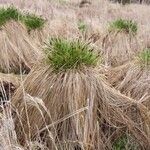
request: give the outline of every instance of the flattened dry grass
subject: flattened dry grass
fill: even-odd
[[[41,61],[41,63],[34,67],[25,80],[23,86],[18,89],[13,98],[12,104],[15,108],[16,113],[15,126],[18,138],[21,145],[28,145],[30,141],[40,138],[43,139],[49,149],[61,149],[65,148],[70,149],[101,149],[103,150],[112,148],[114,138],[117,138],[117,133],[130,132],[135,139],[140,145],[140,147],[144,147],[149,146],[149,136],[147,124],[150,119],[146,120],[148,117],[148,111],[144,105],[138,103],[134,100],[122,95],[115,90],[109,87],[100,74],[98,68],[86,66],[79,69],[69,69],[64,71],[54,72],[54,69],[51,65]],[[132,109],[134,108],[139,113],[134,115]]]
[[[41,53],[42,53],[39,49],[40,43],[37,39],[35,40],[34,41],[34,37],[31,37],[27,34],[32,30],[39,29],[43,27],[45,21],[42,17],[34,15],[35,14],[27,14],[23,13],[18,9],[13,6],[8,6],[10,7],[1,7],[0,10],[0,24],[1,28],[0,33],[1,34],[0,41],[0,59],[1,57],[0,66],[0,71],[4,73],[14,73],[18,74],[22,73],[25,74],[29,72],[32,66],[38,57],[40,57]]]
[[[16,110],[19,114],[19,119],[21,119],[22,127],[19,123],[18,118],[15,123],[17,131],[18,138],[23,145],[30,140],[34,140],[41,132],[47,134],[43,138],[48,140],[47,142],[49,149],[56,149],[56,147],[62,147],[67,144],[69,149],[73,149],[76,147],[91,149],[90,148],[98,149],[97,146],[101,149],[105,149],[106,147],[111,148],[111,142],[117,137],[113,136],[119,132],[117,128],[122,128],[121,132],[124,130],[131,133],[133,135],[139,144],[139,140],[142,147],[149,146],[148,131],[149,130],[146,126],[147,122],[144,123],[143,121],[148,114],[146,108],[142,112],[142,104],[138,104],[134,101],[120,94],[106,85],[99,76],[96,70],[87,69],[80,71],[68,71],[64,73],[55,74],[51,72],[48,66],[47,67],[41,66],[39,69],[39,67],[29,74],[24,83],[24,91],[34,97],[28,100],[22,92],[22,88],[18,89],[13,99],[13,104],[16,108]],[[139,113],[134,116],[132,110],[134,107]],[[37,101],[35,97],[41,98],[44,101]],[[83,108],[84,112],[77,113],[77,111]],[[47,137],[50,133],[53,134],[49,138]],[[140,126],[136,123],[137,119],[140,125]],[[22,131],[25,130],[26,137]],[[75,113],[73,116],[71,115],[74,111]],[[127,110],[127,114],[125,113]],[[146,116],[142,116],[145,114]],[[107,138],[107,134],[109,135]]]
[[[27,73],[29,72],[31,67],[41,54],[41,52],[36,45],[36,44],[33,43],[31,38],[28,35],[28,34],[22,25],[15,22],[10,22],[6,24],[0,32],[1,33],[0,40],[0,59],[1,57],[0,64],[0,68],[1,72],[8,73],[16,73],[18,74],[23,73]]]
[[[117,20],[110,22],[107,31],[106,35],[103,37],[102,44],[102,50],[105,60],[105,65],[114,67],[122,65],[127,62],[132,60],[134,56],[134,55],[138,53],[137,48],[138,47],[140,46],[136,36],[137,34],[138,26],[137,28],[137,23],[131,20],[117,19]]]
[[[89,30],[90,35],[93,31],[101,37],[90,37],[94,45],[100,49],[103,36],[99,31],[103,31],[108,20],[113,18],[117,18],[121,16],[128,18],[136,18],[139,27],[139,31],[136,39],[131,38],[128,34],[122,32],[117,35],[116,41],[112,39],[116,36],[112,35],[104,46],[109,49],[102,48],[105,56],[110,52],[105,64],[110,65],[116,76],[112,74],[111,81],[115,81],[115,87],[121,83],[129,69],[130,64],[124,64],[133,58],[139,47],[139,43],[143,46],[149,39],[147,35],[149,30],[148,24],[149,18],[149,7],[145,5],[134,5],[123,7],[115,4],[111,4],[107,1],[103,1],[92,0],[92,4],[79,9],[77,0],[67,1],[62,5],[55,1],[40,0],[35,2],[26,0],[22,2],[13,0],[7,0],[6,4],[9,1],[24,9],[32,9],[48,16],[49,27],[44,29],[45,34],[37,30],[33,31],[19,39],[18,37],[22,37],[20,30],[16,34],[10,25],[10,30],[12,35],[14,34],[16,38],[15,44],[8,39],[3,46],[12,51],[12,45],[15,45],[14,51],[9,56],[9,62],[11,62],[9,67],[13,73],[20,60],[32,70],[14,95],[13,100],[14,107],[11,111],[15,109],[16,113],[14,115],[15,129],[12,118],[12,112],[4,108],[7,113],[0,114],[0,122],[1,126],[0,131],[0,149],[55,149],[65,149],[72,150],[76,149],[97,150],[111,150],[115,144],[119,147],[128,146],[125,141],[132,139],[137,149],[149,149],[150,137],[149,133],[150,129],[148,99],[149,101],[149,94],[144,96],[138,101],[131,98],[132,94],[130,91],[124,92],[128,97],[121,94],[112,88],[105,82],[98,69],[100,66],[93,65],[89,66],[83,65],[75,70],[74,67],[67,69],[59,69],[56,72],[50,63],[42,62],[38,63],[34,61],[43,54],[38,50],[40,46],[39,40],[43,41],[48,34],[52,37],[58,35],[65,37],[78,38],[79,31],[77,24],[78,20],[82,19],[88,22],[89,27],[93,26]],[[18,53],[17,46],[21,49],[31,49],[26,53],[24,52],[19,61],[14,57],[12,62],[11,56]],[[3,68],[9,64],[10,63],[2,63]],[[150,79],[145,80],[147,77],[146,72],[144,81],[146,82]],[[125,135],[128,135],[127,139],[121,138]],[[119,66],[113,70],[112,66]],[[117,74],[119,69],[121,69],[121,73]],[[30,37],[35,37],[32,41]],[[102,67],[102,72],[106,71]],[[141,87],[139,83],[139,92]],[[134,74],[139,76],[142,74]],[[32,52],[32,57],[29,56]],[[33,64],[36,64],[33,69]],[[105,69],[109,69],[107,66]],[[122,142],[117,142],[121,140]]]
[[[105,34],[107,35],[103,38],[102,45],[102,51],[105,62],[105,65],[112,67],[118,67],[127,63],[133,59],[134,57],[139,51],[137,50],[140,46],[138,41],[136,37],[134,35],[134,37],[127,34],[116,32],[112,33]]]
[[[146,104],[149,109],[149,103],[150,85],[149,87],[150,81],[150,75],[149,56],[149,48],[148,50],[147,48],[142,51],[138,53],[136,57],[130,62],[118,67],[110,69],[106,74],[108,75],[108,79],[112,85],[118,89],[120,91],[128,96],[133,98]]]

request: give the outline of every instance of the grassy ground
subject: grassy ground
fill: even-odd
[[[124,5],[116,4],[106,0],[93,0],[86,4],[80,4],[80,0],[40,0],[36,1],[22,0],[0,0],[0,59],[0,134],[0,149],[7,150],[40,150],[134,150],[150,150],[150,26],[150,6],[143,4],[136,4]]]

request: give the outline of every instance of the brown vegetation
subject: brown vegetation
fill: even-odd
[[[39,1],[0,0],[1,5],[12,4],[24,11],[30,11],[46,18],[46,23],[41,30],[34,30],[29,33],[23,24],[18,22],[10,21],[3,26],[0,31],[0,72],[0,97],[2,101],[0,112],[0,149],[8,150],[13,149],[28,150],[105,150],[128,149],[149,150],[150,146],[150,76],[150,71],[148,66],[142,64],[139,55],[144,49],[149,47],[150,38],[149,34],[150,30],[149,28],[150,12],[149,6],[145,5],[133,4],[123,6],[109,1],[102,0],[100,1],[94,0],[87,4],[82,4],[83,7],[79,7],[81,1],[72,0],[68,1],[39,0]],[[137,23],[137,31],[135,35],[132,35],[127,32],[109,31],[109,24],[113,21],[120,18],[127,20],[132,20]],[[67,45],[63,40],[60,46],[58,42],[55,46],[49,43],[50,48],[48,54],[45,50],[49,39],[54,39],[58,37],[67,41],[83,41],[83,48],[81,45],[71,46],[74,44]],[[64,55],[62,53],[52,53],[58,49],[64,51]],[[81,53],[87,48],[90,53]],[[78,53],[81,59],[76,59]],[[83,54],[87,54],[87,58],[83,57]],[[96,58],[101,60],[92,62]],[[94,52],[96,57],[91,57]],[[57,59],[52,59],[53,54]],[[91,45],[89,49],[85,46]],[[72,62],[66,65],[68,61]]]

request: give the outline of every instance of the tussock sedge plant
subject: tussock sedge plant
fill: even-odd
[[[32,30],[39,29],[43,26],[44,22],[44,19],[35,15],[22,13],[19,10],[12,6],[6,8],[5,7],[1,8],[0,9],[0,27],[2,27],[2,30],[0,30],[0,58],[1,58],[0,63],[0,68],[1,72],[6,73],[12,73],[19,74],[21,73],[26,74],[30,71],[31,67],[37,59],[39,57],[40,57],[42,52],[37,48],[36,43],[32,37],[27,34]],[[25,25],[23,27],[22,23],[23,24]]]
[[[78,28],[82,33],[87,31],[87,27],[88,28],[85,22],[81,21],[79,21],[78,24]]]
[[[2,26],[6,24],[7,22],[11,20],[18,21],[22,22],[26,27],[28,31],[29,31],[42,28],[45,22],[45,21],[42,17],[38,16],[37,16],[34,14],[24,14],[19,11],[19,10],[12,6],[5,8],[0,8],[0,26]]]
[[[44,26],[45,21],[42,17],[38,16],[37,16],[34,14],[28,14],[24,16],[22,20],[25,25],[26,26],[28,31],[30,32],[31,30],[40,29]]]
[[[145,102],[144,102],[147,107],[150,108],[150,106],[146,97],[146,96],[150,95],[150,84],[149,80],[150,74],[150,49],[148,48],[146,48],[137,55],[133,60],[133,61],[117,68],[116,69],[115,73],[110,75],[114,80],[112,84],[115,84],[116,88],[125,94],[129,94],[130,96],[131,97],[137,100],[144,99],[145,97]]]
[[[148,48],[144,49],[139,55],[138,58],[141,63],[142,66],[150,66],[150,48]]]
[[[99,55],[93,52],[93,49],[87,44],[79,41],[69,41],[64,39],[56,38],[52,38],[47,45],[46,50],[47,51],[45,51],[47,55],[46,62],[51,65],[54,69],[55,71],[59,71],[63,70],[64,71],[70,69],[79,69],[85,66],[89,67],[90,66],[96,66],[96,63],[97,65]]]
[[[104,54],[105,60],[105,65],[110,66],[116,67],[117,66],[122,65],[128,61],[132,59],[137,52],[137,48],[134,46],[139,44],[138,43],[136,36],[135,38],[137,31],[137,24],[131,20],[129,20],[117,19],[109,24],[108,31],[104,37],[102,42],[102,46],[103,48],[102,53]]]
[[[128,140],[127,138],[123,136],[124,137],[121,137],[114,142],[113,146],[113,150],[122,150],[126,148],[127,146],[127,141],[128,143],[127,139]]]
[[[116,20],[111,23],[110,22],[109,31],[115,31],[128,33],[134,35],[137,33],[137,23],[131,20],[118,19]]]
[[[113,150],[126,150],[130,149],[131,150],[135,150],[139,149],[138,145],[139,147],[138,143],[134,143],[134,139],[131,138],[130,135],[123,135],[120,137],[115,141],[114,142],[113,146]]]
[[[19,20],[20,16],[21,18],[21,13],[15,8],[11,6],[12,7],[4,8],[0,8],[0,26],[4,25],[7,21],[14,20],[16,21]]]
[[[27,74],[30,70],[31,68],[37,60],[41,55],[42,51],[38,48],[36,44],[33,40],[28,34],[28,33],[24,27],[23,26],[23,25],[15,21],[10,21],[4,26],[3,27],[0,31],[0,55],[1,60],[0,61],[0,68],[1,72],[6,73],[10,73],[21,74],[19,73]]]
[[[105,150],[107,146],[109,150],[112,149],[112,143],[114,139],[114,135],[118,134],[118,128],[120,136],[120,129],[123,128],[123,133],[130,132],[135,139],[139,142],[141,147],[147,147],[149,144],[146,131],[145,130],[145,124],[140,124],[135,122],[135,118],[133,119],[130,113],[134,106],[137,111],[138,111],[142,104],[136,105],[136,101],[125,96],[108,86],[99,72],[99,68],[96,64],[100,57],[85,43],[77,41],[72,41],[56,38],[50,40],[46,47],[45,58],[40,61],[36,66],[34,66],[24,81],[23,88],[19,86],[12,99],[12,106],[16,112],[15,121],[16,134],[21,145],[29,145],[28,141],[33,141],[37,138],[46,139],[45,143],[49,149],[67,149],[71,150],[78,149],[97,149]],[[138,114],[137,118],[144,119],[143,116],[147,116],[147,111],[143,111],[143,115]],[[140,141],[139,139],[145,139]]]

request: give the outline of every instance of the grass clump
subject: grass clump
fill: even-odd
[[[0,26],[4,25],[7,21],[14,20],[16,21],[20,19],[22,15],[21,14],[15,7],[11,6],[7,8],[0,8]]]
[[[12,6],[11,6],[7,8],[0,8],[0,26],[6,25],[4,24],[11,20],[18,21],[22,22],[26,27],[28,31],[29,31],[42,28],[45,22],[45,19],[41,18],[43,17],[37,16],[34,14],[24,14],[19,11],[19,10]]]
[[[138,57],[142,65],[146,66],[150,66],[150,48],[146,48],[145,50],[140,53]]]
[[[28,31],[29,31],[42,28],[45,22],[45,21],[42,17],[38,16],[37,16],[34,14],[26,14],[28,15],[24,15],[24,18],[23,16],[22,20],[26,27]]]
[[[46,51],[47,57],[46,59],[47,63],[51,65],[55,71],[62,70],[60,71],[70,69],[78,69],[84,66],[94,66],[97,64],[98,58],[98,54],[94,53],[92,48],[87,44],[84,43],[80,41],[69,41],[64,39],[56,38],[52,38],[47,45]]]
[[[87,29],[87,25],[84,23],[86,22],[80,21],[78,23],[78,28],[81,32],[85,32]]]
[[[109,30],[112,31],[116,30],[115,31],[123,32],[131,34],[136,34],[137,32],[137,23],[132,21],[133,20],[116,19],[118,20],[116,20],[110,24]]]
[[[123,135],[116,140],[115,141],[113,145],[113,150],[135,150],[139,149],[139,147],[138,143],[135,142],[133,138],[132,140],[132,137],[125,135]]]
[[[127,149],[125,148],[128,141],[126,136],[123,136],[121,137],[117,140],[115,142],[113,146],[113,150],[123,150]]]

